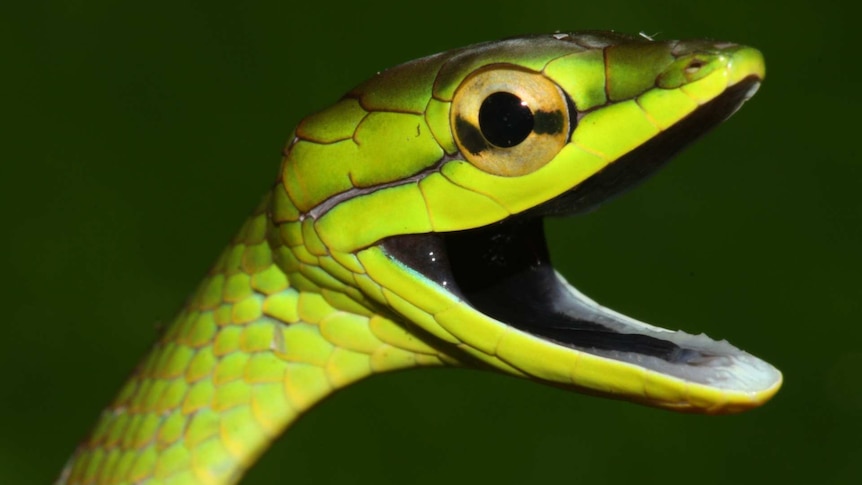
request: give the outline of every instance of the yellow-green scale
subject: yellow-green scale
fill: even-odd
[[[61,478],[71,484],[170,483],[233,483],[297,416],[331,392],[374,373],[422,365],[441,365],[455,360],[421,341],[385,310],[366,299],[357,287],[382,293],[353,254],[330,254],[320,241],[309,218],[302,222],[280,183],[251,216],[179,314],[160,337],[111,406],[103,412],[93,433],[77,449]]]

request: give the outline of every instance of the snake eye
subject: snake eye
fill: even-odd
[[[531,72],[507,65],[498,65],[482,69],[468,76],[454,93],[450,120],[458,147],[466,160],[483,171],[502,176],[518,176],[533,172],[548,163],[566,144],[573,128],[574,106],[558,86],[540,73]]]

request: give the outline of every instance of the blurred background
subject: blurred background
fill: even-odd
[[[243,483],[493,483],[497,485],[537,483],[852,483],[862,476],[862,250],[862,161],[860,157],[860,38],[850,2],[722,2],[643,1],[397,2],[239,2],[182,0],[138,2],[60,0],[4,3],[0,10],[0,45],[3,124],[0,181],[2,331],[0,335],[0,484],[49,483],[154,338],[156,326],[169,320],[274,178],[284,140],[301,117],[330,104],[349,88],[380,70],[403,61],[471,43],[515,35],[563,30],[611,29],[663,39],[705,37],[750,44],[764,51],[769,72],[760,92],[734,118],[700,141],[639,189],[586,216],[548,222],[553,260],[576,286],[605,305],[654,324],[727,339],[782,369],[786,385],[767,406],[738,416],[689,416],[580,395],[501,375],[464,370],[427,370],[381,376],[344,390],[306,415],[268,452]]]

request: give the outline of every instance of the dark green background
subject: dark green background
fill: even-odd
[[[339,393],[299,421],[248,476],[246,483],[710,483],[849,483],[862,476],[862,354],[860,350],[862,233],[859,36],[851,7],[829,2],[644,2],[523,0],[519,2],[406,1],[374,6],[359,2],[178,2],[65,1],[4,2],[0,10],[0,45],[3,128],[0,179],[2,332],[0,336],[0,484],[48,483],[151,342],[156,325],[169,319],[273,179],[284,139],[302,116],[329,104],[355,84],[389,65],[465,44],[519,34],[560,30],[611,29],[666,38],[711,37],[751,44],[765,52],[769,74],[760,92],[736,117],[690,149],[646,185],[588,216],[550,222],[552,252],[559,268],[582,290],[613,308],[654,323],[725,338],[775,364],[785,373],[785,386],[769,405],[741,416],[689,416],[579,395],[500,375],[460,370],[427,370],[377,377]]]

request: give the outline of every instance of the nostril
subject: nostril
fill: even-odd
[[[705,65],[703,61],[698,59],[693,59],[685,68],[685,74],[691,74],[695,73]]]

